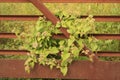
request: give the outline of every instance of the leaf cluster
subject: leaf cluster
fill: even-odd
[[[83,51],[84,43],[84,39],[90,40],[88,41],[91,42],[93,38],[88,36],[87,36],[89,32],[93,32],[95,30],[94,27],[94,19],[90,16],[84,19],[77,18],[76,16],[67,15],[62,13],[58,13],[60,14],[55,15],[59,17],[61,21],[54,25],[44,17],[40,17],[36,24],[37,25],[33,27],[27,32],[23,32],[19,34],[17,34],[19,38],[19,40],[23,42],[22,49],[24,49],[30,51],[30,53],[28,53],[28,58],[25,63],[25,70],[29,73],[32,68],[34,68],[35,64],[36,63],[40,63],[38,64],[46,66],[44,65],[50,66],[50,70],[51,69],[54,67],[58,68],[62,72],[64,76],[67,74],[68,70],[68,65],[72,62],[78,58]],[[67,30],[70,34],[70,38],[68,39],[53,39],[52,36],[54,34],[61,34],[61,31],[60,33],[59,29],[61,26],[65,28],[67,28]],[[76,42],[77,44],[77,45],[73,43]]]

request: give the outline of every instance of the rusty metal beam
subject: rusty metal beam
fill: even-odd
[[[93,17],[95,20],[95,21],[100,22],[120,22],[120,16],[114,16],[110,15],[112,16],[101,15],[97,15]],[[81,18],[86,18],[88,16],[83,16],[85,15],[81,16]]]
[[[16,37],[15,33],[0,33],[0,38],[17,38],[17,35]]]
[[[40,1],[42,0],[27,0],[29,1],[38,9],[42,12],[44,16],[54,24],[56,24],[58,21],[59,23],[59,19],[48,10],[46,6],[44,6],[44,4]]]
[[[106,57],[104,56],[109,57],[107,56],[111,57],[116,56],[116,57],[120,57],[120,52],[116,52],[110,51],[112,52],[108,51],[99,51],[95,54],[98,56],[102,56]]]
[[[61,72],[58,69],[54,68],[52,69],[54,70],[49,70],[51,69],[47,66],[44,66],[36,64],[34,70],[33,68],[30,74],[29,74],[25,72],[24,67],[24,62],[26,61],[22,60],[0,60],[0,77],[2,78],[6,77],[13,78],[53,78],[70,79],[80,79],[97,80],[119,80],[120,78],[120,62],[103,62],[101,61],[94,63],[87,61],[77,61],[73,62],[70,66],[69,64],[69,69],[67,74],[66,76],[62,76]]]
[[[112,40],[120,40],[120,34],[90,34],[87,36],[93,36],[98,39],[103,40],[111,39]],[[0,38],[16,38],[18,37],[14,34],[16,33],[0,33]],[[57,34],[56,36],[56,34],[52,36],[52,38],[59,39],[66,39],[66,37],[62,34]]]
[[[0,50],[0,55],[26,55],[30,52],[29,51],[25,50]],[[120,52],[106,51],[98,51],[93,53],[96,53],[97,56],[101,56],[108,57],[108,56],[111,57],[116,57],[114,56],[120,57]],[[80,54],[80,56],[85,56],[85,54]]]
[[[120,3],[120,0],[41,0],[42,2],[47,3]],[[4,3],[8,3],[12,2],[17,3],[27,3],[31,1],[25,0],[0,0],[0,4],[1,2]]]
[[[120,40],[120,34],[88,34],[88,36],[93,36],[98,39],[103,40],[109,40],[107,39],[116,40]],[[66,38],[63,34],[59,34],[57,35],[53,35],[53,38],[58,39],[65,39]],[[83,36],[83,38],[84,38],[84,37]]]
[[[95,38],[100,39],[109,40],[107,39],[116,40],[120,40],[120,34],[88,34],[94,36]]]
[[[0,20],[15,20],[28,21],[37,21],[38,19],[41,15],[0,15]]]
[[[30,52],[26,50],[25,50],[0,50],[0,55],[28,55],[26,54]]]
[[[97,56],[108,57],[120,57],[120,52],[108,51],[94,51],[94,54],[95,52]],[[80,54],[80,56],[85,56],[85,54]]]
[[[0,15],[0,20],[19,20],[23,21],[21,20],[26,21],[34,21],[38,20],[39,17],[43,17],[43,15]],[[120,16],[113,16],[101,15],[103,16],[99,15],[95,15],[93,18],[96,20],[94,21],[101,22],[105,22],[103,21],[108,22],[120,22]],[[88,16],[82,15],[81,17],[77,17],[80,18],[85,18]]]

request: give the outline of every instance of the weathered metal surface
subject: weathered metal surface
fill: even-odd
[[[44,16],[54,24],[55,24],[60,20],[48,10],[46,6],[44,6],[44,4],[40,1],[42,0],[27,0],[29,1],[38,9],[44,14]]]
[[[38,20],[38,19],[40,15],[0,15],[0,20],[14,20],[27,21],[34,21]]]
[[[15,33],[0,33],[0,38],[17,38],[17,35],[16,37]]]
[[[37,18],[44,16],[42,15],[0,15],[0,20],[17,20],[30,21],[35,21],[39,19]],[[101,15],[103,16],[98,15],[94,15],[94,17],[92,17],[96,20],[94,21],[101,22],[105,22],[103,21],[108,22],[120,22],[120,16],[111,16]],[[86,18],[87,16],[82,15],[80,18]],[[79,17],[78,16],[78,18],[79,18]]]
[[[120,40],[120,34],[89,34],[91,35],[98,39],[102,39],[106,40],[110,39],[114,40],[112,39],[116,40]]]
[[[0,50],[0,55],[26,55],[30,52],[29,51],[25,50]],[[120,56],[120,52],[116,52],[110,51],[112,52],[108,51],[98,51],[93,53],[96,53],[97,56],[110,56],[108,57],[115,56]],[[86,56],[84,54],[80,54],[80,56]]]
[[[95,54],[98,56],[105,56],[103,57],[107,56],[112,57],[113,56],[120,57],[120,52],[107,51],[99,51]]]
[[[36,65],[35,67],[31,72],[30,74],[26,73],[24,70],[24,61],[22,60],[0,60],[0,77],[18,78],[54,78],[71,79],[82,79],[103,80],[120,80],[120,63],[118,62],[105,62],[99,61],[95,63],[94,63],[87,61],[76,61],[72,63],[73,64],[69,66],[69,70],[67,75],[66,76],[62,76],[61,72],[57,69],[55,68],[52,70],[48,69],[50,68],[46,66]]]
[[[26,55],[30,52],[29,51],[25,50],[0,50],[0,55]]]
[[[107,39],[112,40],[120,40],[120,34],[88,34],[88,36],[93,36],[97,39],[104,40],[109,40]],[[58,39],[65,39],[66,38],[63,34],[59,34],[57,35],[53,35],[53,38]],[[84,37],[83,36],[83,38],[84,38]]]
[[[94,62],[98,62],[99,60],[98,56],[90,49],[84,44],[83,50],[88,52],[84,54],[86,55],[86,56],[90,58],[92,58],[92,59]]]
[[[41,0],[42,2],[49,3],[120,3],[120,0]],[[19,2],[23,2],[21,3],[27,2],[28,3],[30,1],[26,0],[0,0],[0,2],[17,2],[15,3]]]
[[[104,21],[102,22],[120,22],[120,16],[110,16],[102,15],[104,16],[100,15],[102,16],[98,15],[97,17],[97,15],[92,18],[96,19],[94,20],[98,22]],[[88,16],[81,16],[81,18],[86,18]]]
[[[108,40],[106,39],[113,40],[120,40],[120,34],[90,34],[87,36],[91,36],[91,35],[98,39],[103,40]],[[0,33],[0,38],[16,38],[18,37],[14,34],[16,33]],[[59,39],[66,39],[66,37],[62,34],[57,34],[56,36],[56,34],[52,36],[52,38]]]

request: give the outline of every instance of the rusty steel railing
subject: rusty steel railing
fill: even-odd
[[[120,78],[120,62],[109,62],[99,61],[98,56],[120,56],[120,52],[101,51],[98,51],[93,58],[95,61],[96,62],[92,63],[88,61],[79,61],[73,62],[73,64],[69,66],[69,70],[68,75],[64,77],[57,69],[49,70],[48,67],[45,67],[36,65],[34,69],[30,74],[27,74],[24,70],[24,60],[6,60],[4,59],[0,60],[0,77],[19,78],[55,78],[74,79],[106,79],[119,80]],[[0,0],[0,3],[7,3],[5,2],[12,3],[31,3],[43,13],[46,18],[52,22],[54,24],[56,24],[59,19],[47,9],[43,3],[120,3],[120,0]],[[0,20],[12,20],[31,21],[35,21],[39,18],[37,17],[44,16],[42,15],[0,15]],[[111,16],[103,15],[101,16],[97,15],[93,17],[95,18],[95,20],[99,22],[120,22],[120,16]],[[105,40],[109,39],[114,40],[120,40],[120,34],[90,34],[88,35],[92,35],[98,39]],[[30,51],[24,50],[0,50],[0,55],[28,55],[26,54]],[[62,33],[62,34],[53,35],[52,37],[56,39],[60,38],[65,39],[65,38],[69,38],[69,34],[70,35],[65,28],[61,27],[60,29]],[[16,33],[0,33],[0,38],[16,38],[18,37],[14,34]],[[89,56],[95,53],[90,51],[88,55],[85,56]],[[85,50],[89,50],[90,49],[85,46],[84,48]],[[87,17],[88,16],[84,15],[80,17],[83,18]],[[82,55],[80,56],[84,56],[86,55]],[[10,65],[12,66],[9,66]]]

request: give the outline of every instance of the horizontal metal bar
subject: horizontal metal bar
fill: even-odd
[[[26,50],[25,50],[0,50],[0,55],[28,55],[26,54],[30,52]]]
[[[27,21],[34,21],[39,20],[37,19],[41,16],[37,15],[0,15],[0,20],[14,20]]]
[[[98,39],[105,40],[109,39],[114,40],[112,39],[116,40],[120,40],[120,34],[88,34],[88,36],[93,36]],[[65,39],[66,37],[62,34],[58,34],[60,35],[53,35],[53,38],[58,39]]]
[[[97,54],[96,55],[96,56],[107,57],[120,57],[120,52],[108,51],[94,51],[93,53]],[[86,56],[84,54],[80,54],[80,56]]]
[[[0,38],[17,38],[17,37],[15,33],[0,33]]]
[[[0,50],[0,55],[26,55],[30,52],[29,51],[25,50]],[[98,51],[93,53],[96,53],[97,56],[110,56],[108,57],[115,56],[120,56],[120,52],[116,52],[110,51],[112,52],[108,51]],[[80,54],[80,56],[86,56],[84,54]]]
[[[105,40],[109,39],[114,40],[120,40],[120,34],[90,34],[87,36],[93,36],[98,39]],[[0,33],[0,38],[16,38],[18,37],[14,34],[16,33]],[[51,36],[56,39],[65,39],[66,37],[62,34],[59,34]]]
[[[25,72],[24,67],[25,67],[24,64],[25,61],[23,60],[0,60],[0,77],[2,78],[6,77],[11,78],[52,78],[69,79],[80,79],[97,80],[119,80],[120,78],[120,62],[109,62],[111,61],[107,62],[99,61],[95,63],[93,63],[89,61],[77,61],[73,62],[70,66],[69,64],[69,69],[67,75],[65,76],[63,76],[59,69],[53,68],[51,71],[50,68],[48,66],[44,66],[36,64],[34,70],[33,68],[30,74],[29,74]]]
[[[42,2],[47,3],[120,3],[120,0],[41,0]],[[6,2],[4,3],[8,2],[11,3],[9,2],[22,3],[26,3],[27,2],[28,4],[29,0],[0,0],[0,2]]]
[[[108,51],[99,51],[95,54],[98,56],[102,56],[106,57],[104,56],[108,57],[107,56],[111,57],[116,56],[120,57],[120,52],[114,52],[110,51],[112,52]]]
[[[38,20],[39,17],[43,17],[43,15],[0,15],[0,20],[17,20],[30,21],[34,21]],[[98,22],[105,22],[103,21],[108,22],[120,22],[120,16],[112,16],[100,15],[102,16],[98,15],[95,15],[93,18]],[[77,18],[85,18],[88,16],[83,15],[81,16]]]
[[[96,15],[92,17],[96,20],[94,21],[101,22],[120,22],[120,16],[112,16],[114,15],[109,16],[103,15],[99,16],[101,15]],[[81,18],[86,18],[88,16],[83,16],[85,15],[81,16]]]
[[[98,39],[103,39],[108,40],[106,39],[110,39],[114,40],[112,39],[116,40],[120,40],[120,34],[88,34],[91,35]]]

